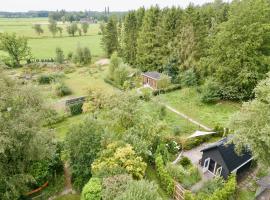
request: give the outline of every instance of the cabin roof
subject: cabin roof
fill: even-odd
[[[156,71],[151,71],[153,72],[146,72],[141,75],[146,76],[153,79],[158,80],[161,78],[161,73],[160,73]]]
[[[251,159],[252,159],[251,152],[246,150],[240,155],[238,155],[235,151],[235,145],[232,143],[228,143],[228,138],[225,138],[213,144],[208,146],[200,151],[205,152],[206,152],[210,150],[215,150],[219,152],[223,159],[229,170],[229,171],[233,171],[234,170],[245,163]]]

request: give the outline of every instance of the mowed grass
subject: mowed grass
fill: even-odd
[[[192,134],[197,130],[200,128],[189,121],[168,110],[166,110],[166,113],[163,119],[167,124],[168,126],[168,134],[173,134],[173,130],[176,128],[179,128],[180,134],[180,136],[188,136]],[[160,112],[161,106],[157,106],[157,103],[156,103],[152,101],[148,101],[150,102],[145,102],[142,107],[143,110],[151,116],[159,116],[160,114]]]
[[[230,116],[241,108],[239,103],[228,102],[224,101],[214,104],[205,104],[200,101],[200,94],[193,88],[184,88],[184,89],[169,93],[158,96],[158,100],[168,104],[176,109],[201,123],[213,128],[217,125],[227,126]]]
[[[55,49],[58,47],[62,48],[66,56],[70,52],[74,52],[78,45],[84,47],[88,47],[91,51],[93,57],[100,57],[104,56],[104,52],[100,44],[101,42],[101,35],[99,35],[99,24],[90,24],[88,32],[86,35],[79,36],[77,32],[76,37],[69,36],[67,33],[66,28],[68,24],[67,22],[64,24],[60,22],[57,24],[64,29],[61,37],[58,33],[54,38],[48,29],[48,18],[15,18],[17,19],[0,18],[0,32],[15,33],[20,36],[24,36],[29,38],[29,45],[32,50],[32,56],[37,59],[54,58],[55,56]],[[44,33],[40,35],[37,34],[33,28],[33,24],[41,24],[44,31]],[[79,23],[78,25],[79,29],[81,26]]]
[[[69,195],[64,195],[56,198],[55,200],[80,200],[80,195],[78,194],[67,194]]]

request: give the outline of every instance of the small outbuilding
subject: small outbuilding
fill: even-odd
[[[227,179],[230,174],[233,173],[239,173],[239,172],[244,170],[250,166],[252,159],[253,159],[250,151],[246,151],[239,155],[235,152],[235,145],[231,143],[228,144],[228,138],[225,138],[213,144],[208,146],[201,150],[202,154],[201,165],[203,168],[203,173],[208,172],[214,175],[215,176],[221,176],[226,179]]]
[[[152,72],[148,72],[142,73],[143,83],[144,86],[146,86],[150,87],[155,90],[158,89],[158,82],[161,78],[161,73],[154,71]]]

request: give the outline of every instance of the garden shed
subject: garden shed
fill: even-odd
[[[150,72],[148,72],[142,73],[143,84],[144,86],[148,86],[155,90],[158,89],[158,81],[159,81],[161,77],[161,73],[154,71]]]
[[[230,174],[233,173],[238,173],[246,169],[250,166],[252,160],[252,156],[250,151],[245,151],[240,155],[238,155],[235,151],[235,145],[231,143],[228,143],[228,138],[225,138],[221,140],[204,148],[200,151],[204,154],[202,154],[201,165],[203,168],[203,172],[208,172],[216,176],[221,176],[227,179]]]

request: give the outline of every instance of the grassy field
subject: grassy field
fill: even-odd
[[[57,46],[63,49],[66,56],[70,52],[74,51],[78,45],[89,47],[93,56],[96,57],[100,57],[105,56],[100,44],[101,36],[97,33],[99,33],[99,24],[91,24],[89,28],[88,33],[85,35],[72,37],[68,35],[66,31],[66,27],[69,23],[60,23],[57,25],[63,28],[63,33],[61,37],[58,33],[54,38],[48,29],[48,18],[18,18],[14,19],[0,18],[0,32],[15,33],[21,36],[29,37],[29,45],[32,50],[32,54],[34,58],[42,59],[47,58],[53,58],[55,55],[55,50]],[[33,28],[32,28],[34,24],[41,24],[44,32],[41,36],[37,35]]]
[[[57,198],[54,200],[80,200],[80,195],[76,194],[68,194],[70,195],[65,195]]]
[[[214,126],[219,125],[226,126],[228,122],[231,115],[240,109],[240,104],[236,103],[228,102],[220,102],[216,104],[203,104],[200,100],[200,96],[196,90],[191,88],[186,88],[181,90],[180,90],[162,95],[156,97],[158,101],[164,102],[173,107],[179,111],[200,122],[208,126],[213,128]]]
[[[186,136],[191,135],[195,131],[199,129],[199,127],[198,127],[187,120],[182,118],[176,114],[168,110],[167,110],[163,120],[168,124],[169,132],[171,134],[173,133],[173,129],[177,127],[179,128],[181,137],[182,136]],[[145,102],[142,109],[146,112],[151,115],[155,115],[159,116],[160,110],[160,106],[157,106],[155,102],[151,101],[149,102]]]

